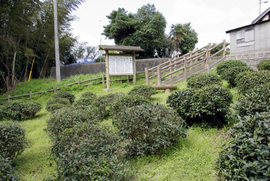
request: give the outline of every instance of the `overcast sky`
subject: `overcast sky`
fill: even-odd
[[[103,26],[110,24],[106,16],[110,14],[114,10],[116,10],[120,7],[131,13],[137,13],[137,10],[148,3],[155,5],[157,11],[159,11],[165,18],[167,23],[166,34],[168,34],[172,24],[181,23],[186,23],[190,22],[192,27],[198,34],[198,42],[195,47],[201,48],[209,43],[219,43],[224,39],[229,43],[229,34],[226,34],[225,31],[250,24],[255,18],[259,16],[259,0],[131,0],[108,0],[104,1],[98,0],[86,0],[74,14],[78,17],[72,24],[72,32],[79,40],[79,42],[87,42],[89,46],[97,46],[101,44],[106,45],[114,45],[114,41],[106,39],[106,38],[100,34],[103,32]],[[270,6],[270,2],[261,4],[261,13]]]

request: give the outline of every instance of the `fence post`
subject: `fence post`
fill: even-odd
[[[169,69],[170,74],[172,71],[172,59],[170,57],[169,62],[170,68]],[[173,75],[170,75],[170,79],[172,76]]]
[[[54,93],[56,93],[56,89],[57,90],[55,86],[54,88]]]
[[[146,85],[149,86],[149,77],[148,68],[146,67],[145,69],[145,73]]]
[[[32,95],[32,91],[30,91],[29,94],[29,99],[31,99]]]
[[[204,64],[205,68],[207,68],[208,62],[209,58],[210,60],[211,51],[210,53],[211,43],[209,43],[207,47],[206,53],[205,66]]]
[[[184,78],[186,78],[187,70],[186,66],[187,68],[187,56],[184,56],[184,73],[183,71],[184,75]]]
[[[127,83],[129,83],[129,75],[127,75]]]
[[[8,95],[8,102],[10,102],[11,97],[12,96]]]
[[[158,64],[157,71],[158,85],[161,85],[161,66],[159,65]]]
[[[223,57],[221,58],[225,58],[226,54],[226,40],[224,38],[223,43]]]
[[[78,81],[78,85],[80,85],[81,81],[80,83],[80,78]]]
[[[104,81],[105,77],[103,73],[102,78],[102,83],[104,86],[105,83],[105,79]]]

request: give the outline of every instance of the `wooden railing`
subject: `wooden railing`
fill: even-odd
[[[31,99],[32,95],[39,94],[41,95],[47,92],[56,92],[58,90],[74,85],[79,84],[77,85],[84,86],[88,86],[93,84],[94,83],[100,83],[105,84],[106,80],[106,76],[104,75],[103,75],[100,77],[94,78],[82,81],[80,80],[77,81],[60,87],[55,87],[55,88],[43,91],[35,92],[30,91],[29,94],[17,95],[13,95],[15,96],[7,95],[9,96],[5,98],[1,98],[0,101],[5,101],[3,100],[11,101],[11,99],[16,98],[24,97],[28,97],[28,99]],[[110,79],[110,82],[117,81],[126,81],[128,82],[134,78],[131,76],[127,76],[127,78],[117,79]],[[144,76],[140,76],[136,78],[144,78]],[[141,73],[139,72],[138,72],[136,73]],[[89,82],[91,83],[86,83]]]
[[[168,61],[151,68],[145,68],[145,71],[146,85],[150,85],[149,84],[150,79],[157,77],[157,85],[161,85],[162,79],[164,79],[168,77],[171,78],[173,74],[174,75],[178,74],[182,74],[185,78],[187,74],[187,70],[191,70],[197,66],[203,64],[205,69],[209,66],[208,61],[212,59],[214,57],[220,54],[222,54],[222,58],[225,58],[226,47],[226,43],[224,39],[222,42],[212,47],[210,43],[207,45],[199,49],[197,49],[179,57],[176,57],[168,60]],[[211,51],[218,47],[218,46],[222,45],[222,49],[218,51],[215,53],[211,54]]]

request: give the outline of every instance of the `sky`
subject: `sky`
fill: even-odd
[[[137,13],[137,10],[144,5],[150,4],[154,4],[157,11],[161,13],[165,17],[167,24],[165,32],[167,35],[170,31],[171,24],[186,23],[191,23],[191,27],[198,33],[198,42],[195,47],[201,48],[210,43],[219,43],[224,39],[229,43],[229,34],[226,34],[225,31],[251,24],[252,21],[259,16],[259,0],[131,0],[94,0],[85,0],[86,2],[79,6],[79,9],[73,13],[77,18],[72,22],[71,26],[73,35],[78,38],[79,42],[87,42],[88,46],[109,45],[114,45],[114,40],[110,40],[101,34],[105,28],[102,28],[110,23],[107,17],[113,10],[117,10],[119,8],[123,8],[127,11],[133,13]],[[267,3],[261,3],[261,13],[269,7],[270,7],[270,1]],[[263,2],[267,0],[262,0]]]

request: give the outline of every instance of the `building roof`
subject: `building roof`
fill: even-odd
[[[107,45],[99,45],[99,50],[107,50],[122,51],[130,51],[139,52],[144,51],[141,47],[135,46],[123,46]]]
[[[234,31],[244,28],[251,27],[249,26],[254,26],[258,24],[260,24],[264,22],[270,21],[270,19],[264,21],[262,21],[265,16],[270,13],[270,7],[267,9],[254,20],[253,20],[251,24],[240,27],[234,29],[228,30],[227,29],[226,34],[231,32]],[[270,14],[269,17],[270,18]]]

